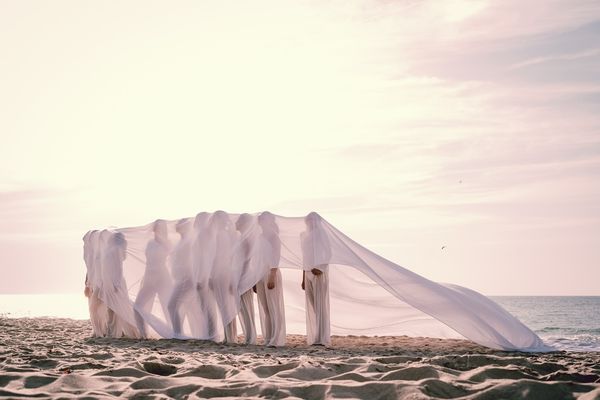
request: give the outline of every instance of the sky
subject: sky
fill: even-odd
[[[460,284],[490,295],[600,295],[600,2],[587,0],[311,1],[258,1],[254,2],[200,1],[0,1],[0,274],[0,293],[73,293],[83,289],[82,236],[89,228],[137,226],[161,218],[191,217],[200,211],[254,212],[268,210],[280,215],[301,216],[313,210],[367,248],[434,281]]]

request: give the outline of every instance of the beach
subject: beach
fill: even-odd
[[[2,318],[0,324],[0,398],[102,398],[109,397],[132,398],[231,398],[235,397],[316,399],[323,398],[388,399],[400,398],[413,399],[445,398],[460,399],[600,399],[600,352],[559,352],[534,354],[494,351],[464,340],[400,337],[333,336],[332,348],[306,346],[302,335],[288,335],[288,346],[281,348],[269,348],[262,346],[224,345],[194,340],[147,340],[92,338],[90,321],[58,318]]]

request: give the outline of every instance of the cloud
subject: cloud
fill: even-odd
[[[544,57],[538,57],[530,59],[512,65],[508,68],[513,70],[540,64],[558,61],[569,61],[578,60],[584,58],[592,57],[600,55],[600,47],[595,49],[591,49],[581,52],[569,54],[555,55],[548,56]]]
[[[74,198],[74,192],[60,190],[31,188],[33,189],[17,189],[0,192],[0,241],[21,242],[33,242],[37,243],[41,241],[64,242],[83,234],[80,227],[82,223],[75,217],[79,215],[77,202]]]

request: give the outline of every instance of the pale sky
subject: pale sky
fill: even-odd
[[[200,211],[254,212],[264,210],[297,217],[314,210],[364,246],[432,280],[466,286],[490,295],[600,295],[600,2],[594,0],[384,1],[257,1],[253,2],[193,1],[0,1],[0,289],[0,293],[57,293],[83,290],[82,235],[89,229],[107,226],[135,226],[160,218],[191,216]]]

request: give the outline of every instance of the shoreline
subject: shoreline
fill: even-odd
[[[288,345],[280,348],[240,344],[226,345],[197,340],[160,339],[154,340],[92,338],[89,321],[60,318],[0,318],[0,397],[34,396],[44,398],[73,397],[99,398],[109,396],[132,398],[140,396],[147,398],[249,397],[304,398],[331,398],[390,399],[400,397],[414,399],[443,398],[478,399],[498,398],[591,399],[600,398],[600,352],[576,352],[528,353],[499,351],[486,348],[466,340],[422,338],[403,336],[332,336],[332,348],[306,346],[304,335],[288,335]]]

